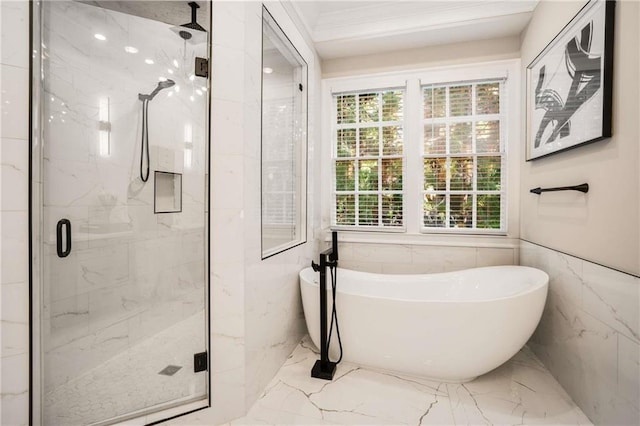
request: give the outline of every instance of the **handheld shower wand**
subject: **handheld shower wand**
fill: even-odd
[[[140,101],[148,101],[153,100],[153,99],[160,91],[164,89],[169,88],[175,85],[175,81],[174,81],[170,79],[166,79],[168,80],[160,81],[157,86],[151,93],[147,95],[143,94],[139,94],[138,96]]]
[[[172,80],[168,79],[159,82],[156,88],[149,94],[138,94],[139,101],[142,101],[142,137],[141,146],[140,169],[140,177],[143,182],[147,182],[149,177],[149,169],[150,159],[148,141],[148,104],[161,90],[172,87],[176,83]],[[146,170],[144,166],[144,160],[146,157]]]

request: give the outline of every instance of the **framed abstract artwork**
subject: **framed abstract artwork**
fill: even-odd
[[[611,133],[613,46],[613,34],[615,1],[603,0],[590,0],[578,13],[527,67],[526,101],[527,125],[527,161],[533,160],[610,137]]]

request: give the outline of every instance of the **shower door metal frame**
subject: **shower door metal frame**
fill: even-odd
[[[44,72],[42,60],[43,26],[43,0],[29,0],[29,7],[29,126],[28,171],[29,175],[28,200],[29,313],[29,377],[28,381],[29,425],[43,424],[42,413],[43,390],[42,381],[43,364],[42,345],[41,317],[43,274],[43,179],[43,117]],[[204,262],[205,266],[204,305],[205,313],[204,336],[207,353],[211,354],[210,265],[210,231],[211,227],[210,204],[210,176],[211,134],[211,74],[210,70],[207,79],[208,89],[206,93],[207,98],[205,152],[205,209]],[[145,418],[148,426],[211,407],[211,356],[208,355],[209,364],[206,374],[206,397],[192,402],[170,404],[158,411],[146,409],[120,416],[101,423],[110,424],[138,418]],[[208,10],[209,28],[207,44],[207,55],[211,64],[213,9],[210,4]]]

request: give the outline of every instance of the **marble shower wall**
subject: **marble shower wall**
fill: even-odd
[[[589,418],[596,424],[617,424],[621,425],[640,424],[640,279],[587,261],[527,242],[523,240],[520,247],[520,264],[545,270],[550,276],[549,294],[541,322],[529,343],[530,347]]]
[[[313,153],[318,110],[314,109],[309,114],[309,145],[308,242],[267,259],[261,260],[261,194],[260,190],[261,114],[261,63],[262,5],[257,2],[213,2],[213,19],[212,70],[214,77],[212,91],[212,164],[211,191],[212,239],[211,243],[212,303],[212,402],[211,415],[215,422],[221,423],[245,414],[300,340],[305,331],[299,292],[298,272],[310,263],[316,248],[313,232],[317,216],[313,192],[318,160]],[[300,43],[300,35],[277,1],[266,4],[280,25],[299,50],[309,49]],[[309,105],[314,105],[319,81],[318,62],[305,58],[309,64]]]
[[[342,242],[339,246],[340,267],[367,272],[396,274],[429,273],[447,272],[485,266],[518,265],[518,247],[465,247],[449,245],[420,245]]]
[[[29,105],[29,3],[25,1],[1,1],[0,6],[1,35],[0,60],[0,126],[1,132],[0,161],[1,202],[0,207],[0,274],[0,425],[27,425],[29,416],[28,405],[29,350],[28,231],[28,149],[29,127],[28,111]]]
[[[44,265],[43,317],[45,392],[50,391],[158,332],[203,310],[205,299],[205,207],[206,79],[191,77],[193,56],[206,56],[206,43],[187,44],[170,30],[170,25],[75,2],[47,2],[44,7],[43,49],[45,74],[43,168],[44,173],[43,258]],[[181,212],[154,215],[154,174],[156,170],[182,174]],[[150,93],[161,78],[171,78],[177,85],[161,92],[149,104],[149,127],[150,173],[146,184],[140,179],[141,105],[137,93]],[[64,216],[72,221],[73,250],[67,258],[56,257],[55,229],[57,221]]]

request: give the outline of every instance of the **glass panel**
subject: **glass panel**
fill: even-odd
[[[382,222],[383,226],[392,226],[401,227],[403,224],[403,198],[402,194],[382,194]]]
[[[437,118],[442,118],[446,116],[446,87],[439,87],[437,88],[425,88],[424,91],[423,101],[424,107],[424,119]]]
[[[363,191],[378,191],[378,160],[360,160],[359,163],[358,190]]]
[[[306,177],[307,85],[307,69],[306,64],[289,40],[267,11],[263,8],[262,85],[262,248],[263,257],[269,256],[298,244],[306,239],[305,207],[306,187]],[[340,149],[347,154],[353,147],[353,129],[342,133]],[[338,103],[340,116],[348,121],[350,117],[349,106],[350,99],[339,99]]]
[[[402,190],[403,174],[403,159],[382,159],[382,190]]]
[[[477,195],[477,228],[490,229],[500,229],[501,225],[501,196],[499,195],[479,194],[481,195]]]
[[[439,194],[428,193],[424,195],[423,202],[423,223],[425,227],[436,228],[441,228],[446,226],[446,195]]]
[[[500,135],[500,122],[496,120],[492,121],[480,121],[476,122],[476,149],[478,153],[496,152],[496,153],[501,151]]]
[[[337,132],[337,157],[356,157],[356,129],[339,129]]]
[[[336,225],[355,225],[355,195],[336,195]]]
[[[452,123],[450,126],[450,153],[454,154],[457,153],[472,153],[473,149],[472,144],[472,122],[463,122],[461,123]]]
[[[469,157],[459,158],[455,157],[450,159],[450,188],[452,191],[463,190],[473,190],[473,177],[474,171],[473,158]]]
[[[424,190],[431,191],[442,191],[446,190],[447,175],[446,168],[447,159],[444,156],[439,158],[428,158],[424,159]]]
[[[336,161],[336,191],[353,191],[355,188],[355,160],[348,160],[344,161]]]
[[[501,188],[501,180],[502,158],[498,156],[493,157],[478,157],[477,162],[477,189],[480,191],[499,191]]]
[[[382,121],[398,121],[402,120],[403,116],[403,91],[391,91],[382,93]]]
[[[446,154],[446,130],[447,132],[446,124],[442,123],[443,124],[428,124],[424,126],[424,154]]]
[[[476,87],[476,114],[498,114],[500,111],[500,88],[499,83],[478,84]]]
[[[449,112],[451,117],[460,116],[467,116],[472,114],[472,85],[465,85],[463,86],[453,86],[449,88],[450,105]]]
[[[186,43],[172,25],[74,1],[42,2],[43,113],[42,178],[43,257],[41,322],[42,362],[42,424],[71,425],[115,422],[134,412],[139,416],[175,405],[207,399],[207,372],[193,373],[194,354],[207,351],[205,317],[207,255],[206,176],[208,172],[208,79],[193,75],[195,57],[208,58],[208,32],[181,28],[192,37]],[[174,205],[170,213],[154,214],[155,171],[164,176],[181,176],[180,184],[174,179],[164,181],[165,199]],[[56,252],[58,223],[65,224],[69,220],[72,246],[69,255],[63,258]],[[209,6],[204,2],[196,15],[200,24],[209,28]],[[105,2],[110,9],[122,8],[121,2]],[[169,16],[162,3],[157,4],[158,11]],[[142,129],[148,130],[148,140],[142,136]]]
[[[378,206],[379,208],[378,199],[378,195],[359,195],[358,198],[359,202],[358,213],[359,221],[359,225],[368,226],[378,226]]]
[[[361,128],[359,132],[359,156],[379,156],[379,129],[376,127],[372,127],[370,128]]]
[[[338,124],[349,123],[356,123],[356,95],[339,95],[336,100],[337,114],[337,120]]]
[[[372,93],[370,94],[361,94],[358,96],[359,102],[359,120],[361,123],[374,122],[379,122],[379,97],[377,93]]]
[[[452,194],[450,197],[450,227],[463,228],[471,228],[473,225],[472,217],[473,211],[473,196],[470,194]]]
[[[400,126],[387,126],[382,128],[383,136],[383,155],[402,155],[403,151],[403,128]]]

